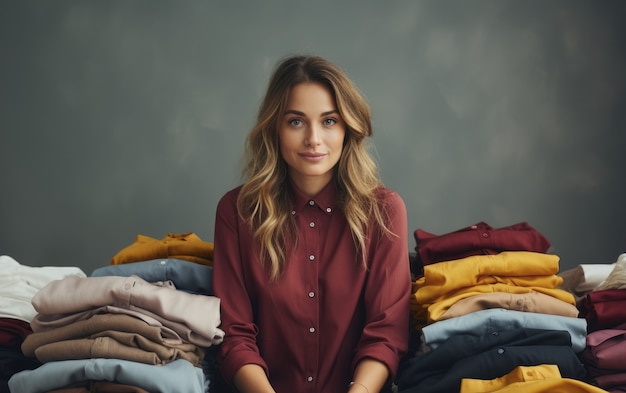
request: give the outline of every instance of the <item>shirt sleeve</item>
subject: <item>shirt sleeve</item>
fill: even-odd
[[[382,233],[378,227],[370,229],[371,240],[367,246],[369,272],[364,291],[364,299],[366,318],[364,329],[353,360],[353,369],[363,358],[372,358],[386,364],[390,373],[390,378],[394,378],[401,358],[408,351],[409,323],[409,307],[411,291],[411,282],[408,247],[408,226],[406,208],[404,202],[398,194],[389,190],[384,190],[381,198],[388,228],[393,234]]]
[[[221,310],[222,328],[225,332],[224,340],[219,349],[218,360],[223,376],[227,382],[231,382],[236,372],[245,364],[258,364],[268,373],[267,365],[261,356],[256,341],[258,329],[253,320],[253,309],[245,281],[245,274],[242,263],[240,244],[250,237],[248,233],[240,233],[242,227],[236,206],[237,191],[233,190],[222,197],[217,206],[214,236],[215,243],[213,273],[215,295],[221,299]]]

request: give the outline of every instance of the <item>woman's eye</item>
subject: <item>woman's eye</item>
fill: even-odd
[[[329,126],[331,126],[337,123],[338,122],[334,119],[325,119],[324,121],[324,125]]]
[[[290,121],[289,119],[289,124],[293,126],[301,126],[303,123],[301,119],[291,119]]]

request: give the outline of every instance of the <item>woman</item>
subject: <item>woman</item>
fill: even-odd
[[[406,206],[398,194],[382,186],[374,163],[367,151],[366,139],[372,132],[369,107],[353,84],[339,68],[321,57],[294,56],[283,60],[275,70],[259,112],[257,122],[247,138],[247,161],[244,184],[224,194],[217,207],[214,242],[214,292],[221,300],[222,329],[226,332],[217,357],[224,377],[241,392],[378,392],[394,377],[400,357],[407,351],[410,286]]]

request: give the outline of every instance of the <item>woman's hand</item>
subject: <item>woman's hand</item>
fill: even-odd
[[[379,393],[389,376],[389,372],[385,364],[374,359],[366,358],[359,362],[355,370],[353,382],[349,385],[348,390],[349,393]]]
[[[275,391],[271,385],[262,367],[255,364],[246,364],[237,371],[234,377],[233,381],[237,389],[241,393],[275,393]]]

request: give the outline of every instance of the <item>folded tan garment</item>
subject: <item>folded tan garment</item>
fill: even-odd
[[[136,333],[153,341],[166,345],[181,345],[183,342],[180,338],[169,333],[169,329],[165,329],[161,326],[153,326],[138,318],[124,314],[117,314],[108,313],[104,314],[97,314],[87,319],[78,321],[49,330],[30,334],[23,341],[21,348],[25,356],[30,357],[35,357],[34,351],[39,347],[46,344],[67,340],[89,337],[94,334],[109,330]]]
[[[122,332],[119,336],[126,342],[121,342],[111,337],[101,337],[70,340],[56,342],[44,345],[35,350],[35,355],[40,362],[44,363],[64,360],[96,358],[119,359],[155,365],[162,365],[178,359],[184,359],[189,361],[195,366],[199,366],[201,357],[193,352],[186,352],[177,348],[169,348],[146,339],[140,336]]]

